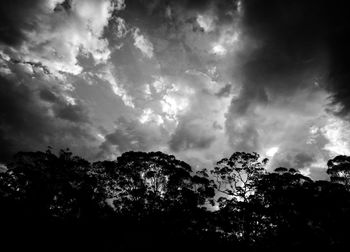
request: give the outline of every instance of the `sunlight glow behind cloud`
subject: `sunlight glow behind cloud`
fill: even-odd
[[[178,117],[184,112],[185,112],[188,107],[190,103],[190,97],[194,92],[192,89],[188,88],[180,88],[173,84],[171,89],[167,90],[167,93],[165,94],[160,102],[162,107],[162,110],[165,114],[167,119],[172,120],[178,123]]]
[[[278,152],[279,148],[280,147],[275,147],[277,146],[273,147],[272,147],[266,150],[266,156],[267,156],[271,158]]]
[[[214,30],[215,29],[215,25],[214,21],[212,17],[208,15],[200,15],[200,13],[197,17],[197,21],[200,27],[206,32],[210,32]]]
[[[227,52],[226,48],[219,44],[218,44],[214,46],[213,45],[212,52],[215,54],[222,56],[226,54]]]
[[[155,114],[152,110],[148,108],[148,109],[143,110],[143,113],[139,119],[142,124],[149,122],[154,122],[158,125],[160,125],[164,123],[164,121],[160,115]]]
[[[336,155],[350,155],[350,147],[349,143],[350,135],[350,124],[347,122],[342,121],[336,118],[332,118],[328,119],[327,123],[321,130],[322,134],[330,141],[323,148],[331,153],[331,154]]]

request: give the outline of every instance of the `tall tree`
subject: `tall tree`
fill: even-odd
[[[251,195],[254,194],[256,184],[261,177],[261,175],[265,173],[265,166],[268,161],[268,159],[259,160],[260,158],[259,154],[255,153],[235,152],[228,158],[224,158],[216,163],[216,165],[211,173],[217,186],[217,190],[221,193],[227,196],[226,198],[228,199],[246,202],[248,202]]]
[[[222,195],[218,200],[220,211],[220,216],[222,220],[221,226],[224,230],[225,235],[232,239],[236,238],[248,244],[252,241],[253,237],[252,233],[254,229],[255,217],[254,211],[251,200],[255,192],[257,184],[265,172],[265,166],[268,161],[267,159],[260,160],[259,154],[255,153],[235,152],[228,158],[224,158],[216,163],[217,164],[211,172],[212,175],[216,184],[218,193]]]
[[[327,172],[330,176],[331,181],[337,183],[339,183],[345,185],[348,190],[350,186],[350,156],[340,155],[328,161],[327,165],[328,167]]]
[[[190,208],[195,208],[206,203],[206,200],[214,196],[214,190],[211,186],[210,181],[207,177],[194,173],[189,165],[183,161],[177,160],[174,156],[165,154],[160,152],[152,152],[148,153],[142,152],[126,152],[112,162],[105,161],[93,164],[94,169],[104,168],[107,179],[105,186],[108,187],[109,197],[114,200],[113,204],[117,212],[137,215],[158,214],[176,209],[184,211]]]
[[[299,233],[295,230],[304,231],[308,220],[307,215],[304,211],[303,205],[310,204],[306,199],[312,200],[312,193],[311,188],[313,180],[301,174],[294,168],[289,169],[281,167],[275,169],[273,173],[266,173],[262,178],[257,185],[255,197],[254,196],[256,209],[259,209],[260,225],[256,227],[256,231],[260,231],[259,235],[261,239],[271,246],[276,241],[281,244],[298,240]],[[280,236],[269,241],[265,240]]]

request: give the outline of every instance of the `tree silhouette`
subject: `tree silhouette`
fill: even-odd
[[[301,174],[294,169],[290,169],[279,167],[272,173],[265,173],[257,185],[255,197],[256,209],[259,209],[260,220],[260,231],[259,235],[262,240],[268,240],[274,237],[278,236],[278,240],[274,238],[274,242],[277,242],[278,245],[292,243],[291,239],[296,239],[301,234],[307,219],[303,214],[304,214],[302,207],[304,205],[309,204],[309,202],[304,202],[305,198],[309,197],[310,187],[313,182],[311,179]],[[267,244],[271,245],[274,243],[270,240]]]
[[[45,216],[49,218],[79,218],[88,217],[94,209],[93,203],[95,195],[94,190],[96,180],[89,174],[90,168],[90,163],[79,157],[75,156],[68,150],[60,150],[58,157],[49,150],[45,152],[21,152],[15,155],[14,160],[7,165],[8,171],[5,175],[7,183],[2,183],[11,197],[25,203],[24,209],[29,213],[36,216]]]
[[[38,237],[49,244],[61,244],[54,247],[60,251],[69,249],[91,251],[144,249],[163,250],[170,244],[176,250],[189,249],[255,250],[262,249],[276,250],[319,249],[323,248],[339,250],[347,245],[350,223],[349,156],[338,156],[328,162],[328,173],[332,181],[315,181],[301,174],[297,169],[280,167],[271,172],[265,170],[267,159],[262,160],[257,153],[237,152],[217,162],[214,168],[195,171],[186,163],[177,159],[173,156],[159,152],[126,152],[113,161],[99,161],[92,164],[82,158],[75,156],[68,150],[62,150],[56,154],[49,148],[46,152],[20,152],[9,162],[0,174],[0,212],[2,237],[18,251],[30,248],[46,251],[48,246],[44,242],[36,243]]]
[[[256,189],[255,198],[256,205],[255,209],[259,209],[260,218],[267,221],[261,226],[260,241],[257,245],[261,248],[281,250],[287,247],[291,250],[301,249],[340,249],[346,242],[345,234],[348,234],[347,228],[349,224],[349,202],[349,194],[343,185],[326,181],[314,181],[307,177],[302,175],[296,169],[276,168],[275,172],[265,174],[258,184]]]
[[[98,162],[93,165],[95,171],[102,168],[107,179],[104,186],[108,192],[108,196],[114,200],[113,204],[117,212],[122,212],[146,215],[155,213],[159,214],[175,208],[183,210],[190,208],[196,207],[205,203],[207,197],[214,197],[214,190],[210,188],[210,183],[207,178],[194,175],[189,165],[182,161],[177,160],[174,156],[165,154],[160,152],[152,152],[148,153],[142,152],[126,152],[115,161],[109,162]]]
[[[256,216],[252,207],[251,200],[255,192],[256,186],[262,175],[266,172],[264,167],[268,160],[264,159],[260,161],[260,156],[256,153],[234,152],[229,158],[225,158],[217,162],[217,164],[211,172],[217,187],[218,192],[223,195],[218,200],[220,211],[220,216],[222,220],[220,225],[226,235],[230,239],[238,239],[243,241],[248,244],[252,242],[254,226]]]
[[[122,218],[121,222],[129,222],[124,225],[130,226],[132,222],[139,228],[148,230],[148,234],[153,236],[161,236],[165,233],[170,233],[174,236],[190,232],[194,240],[198,237],[208,224],[202,220],[206,217],[206,211],[204,205],[214,197],[215,193],[213,185],[209,178],[204,173],[192,171],[191,167],[186,163],[177,159],[173,156],[158,152],[126,152],[119,157],[114,161],[109,161],[97,162],[93,164],[93,171],[99,177],[100,187],[112,204],[116,215]],[[164,241],[170,237],[163,237]],[[160,230],[164,230],[160,234]]]
[[[349,188],[350,184],[350,157],[348,156],[340,155],[328,161],[327,165],[328,167],[327,172],[330,176],[331,181],[336,183],[340,183],[346,186],[346,188]]]
[[[216,163],[217,165],[211,172],[212,176],[213,176],[217,186],[217,190],[227,196],[224,201],[224,199],[220,202],[226,201],[226,199],[247,202],[249,201],[249,197],[254,193],[255,187],[257,182],[265,171],[264,167],[269,160],[265,159],[260,162],[259,160],[260,156],[256,153],[235,152],[228,158],[224,158]]]

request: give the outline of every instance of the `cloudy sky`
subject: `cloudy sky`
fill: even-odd
[[[56,149],[68,147],[76,153],[90,160],[111,159],[128,150],[161,151],[173,154],[197,168],[206,167],[235,151],[255,151],[270,158],[270,166],[294,167],[315,178],[325,178],[326,160],[340,154],[350,155],[350,96],[348,63],[350,55],[348,33],[350,24],[347,9],[342,1],[290,0],[224,0],[220,1],[168,0],[8,0],[0,2],[0,161],[5,162],[18,150],[45,150],[48,145]]]

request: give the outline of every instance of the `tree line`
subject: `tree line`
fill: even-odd
[[[264,249],[275,251],[290,251],[298,249],[341,249],[347,245],[350,223],[350,156],[338,156],[328,161],[327,173],[331,176],[329,181],[314,181],[310,178],[301,174],[297,169],[280,167],[269,172],[265,169],[268,159],[263,159],[256,153],[235,152],[229,157],[218,161],[214,167],[196,171],[188,164],[162,152],[126,152],[113,161],[100,161],[91,163],[67,150],[61,150],[57,155],[50,148],[45,152],[19,152],[5,165],[0,174],[0,215],[2,246],[8,245],[13,252],[33,248],[39,251],[127,251],[139,249],[150,249],[154,251],[175,250],[241,249],[252,251]]]

